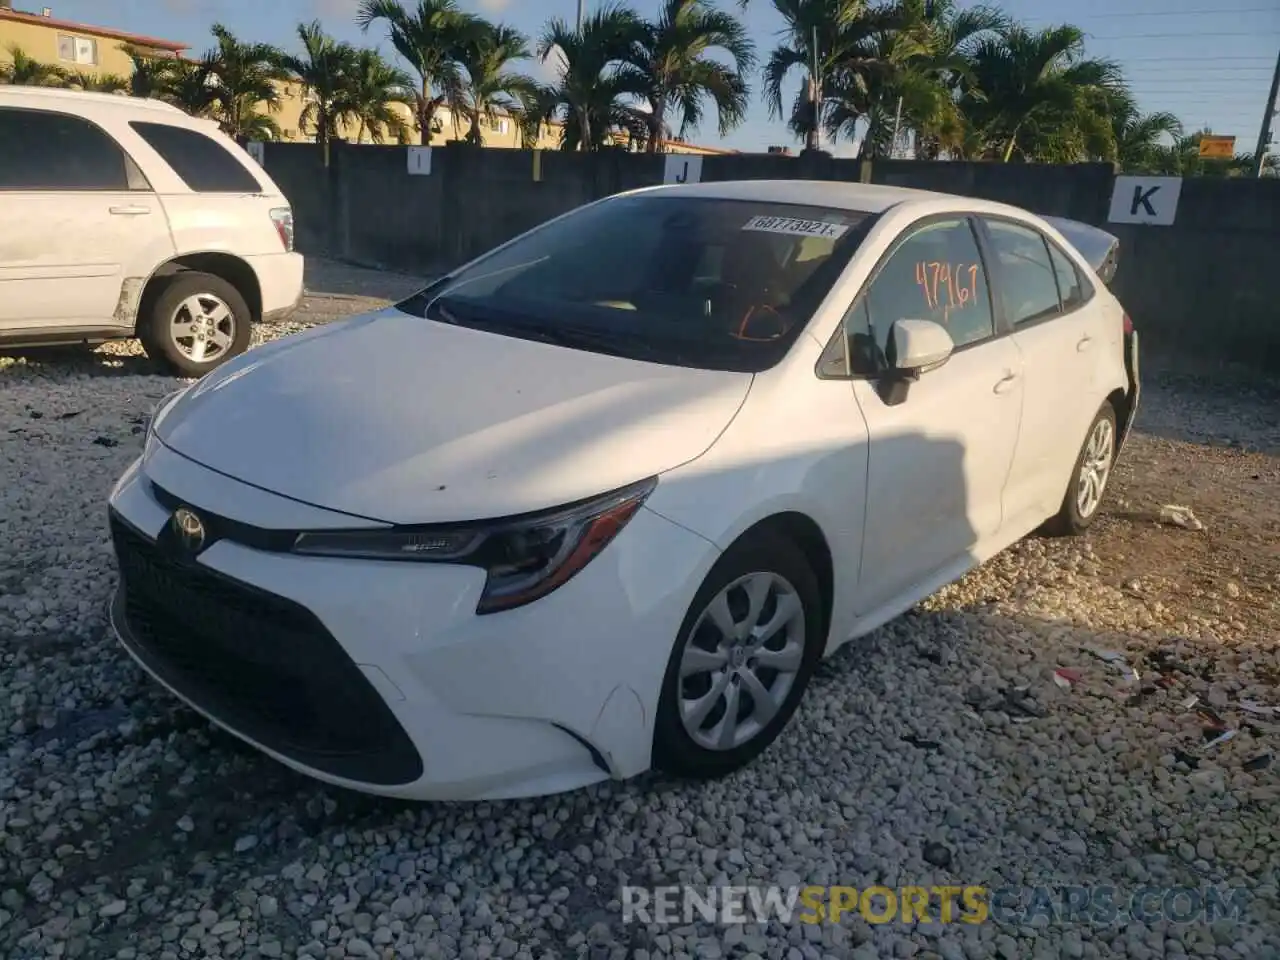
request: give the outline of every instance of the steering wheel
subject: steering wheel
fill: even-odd
[[[749,307],[735,331],[731,331],[731,336],[739,340],[757,342],[768,342],[782,337],[790,329],[790,323],[773,307],[766,304]],[[766,335],[753,335],[752,328],[765,326],[770,324],[774,331]]]

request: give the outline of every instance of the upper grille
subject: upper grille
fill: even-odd
[[[336,776],[379,784],[408,783],[422,775],[421,759],[388,707],[331,634],[310,611],[292,601],[221,575],[144,537],[112,512],[110,522],[122,583],[118,609],[127,625],[125,641],[166,682],[221,722],[282,755]]]

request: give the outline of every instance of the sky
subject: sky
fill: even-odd
[[[999,5],[1012,16],[1036,28],[1070,21],[1088,34],[1087,49],[1090,55],[1120,61],[1145,112],[1170,111],[1179,116],[1188,131],[1208,127],[1220,134],[1236,136],[1236,151],[1253,151],[1280,46],[1280,0],[1072,0],[1004,0]],[[295,25],[318,17],[332,35],[392,52],[378,23],[365,34],[351,21],[359,0],[112,0],[47,0],[54,16],[189,43],[197,55],[211,44],[209,24],[220,21],[239,37],[289,47],[296,45]],[[535,39],[545,22],[554,17],[574,20],[577,0],[461,0],[464,6],[517,27]],[[757,91],[748,121],[721,142],[713,120],[688,138],[695,143],[751,150],[794,142],[781,123],[771,119]],[[763,60],[778,42],[781,21],[769,0],[751,0],[744,17]],[[652,14],[661,0],[630,0],[641,14]],[[40,10],[42,0],[17,0],[16,8]],[[825,144],[839,154],[850,153],[852,144]],[[717,0],[726,9],[737,9],[735,0]],[[583,0],[589,10],[602,0]],[[531,63],[527,73],[547,69]]]

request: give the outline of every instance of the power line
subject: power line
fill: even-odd
[[[1232,32],[1214,32],[1208,33],[1196,31],[1181,33],[1166,33],[1134,34],[1107,36],[1101,36],[1090,34],[1085,35],[1091,40],[1113,40],[1164,39],[1193,38],[1205,38],[1258,37],[1258,31]]]
[[[1275,13],[1277,9],[1273,6],[1259,7],[1227,8],[1177,11],[1157,10],[1145,12],[1132,12],[1093,14],[1082,14],[1081,19],[1100,19],[1123,18],[1157,16],[1164,18],[1172,16],[1190,16],[1253,13],[1261,12],[1270,13]]]
[[[1198,81],[1190,81],[1184,78],[1159,78],[1149,79],[1128,77],[1132,83],[1146,85],[1179,84],[1192,89],[1197,89],[1206,84],[1226,84],[1238,87],[1244,85],[1246,86],[1254,82],[1264,82],[1270,79],[1265,77],[1243,79],[1239,78],[1208,78]]]
[[[1264,61],[1270,64],[1270,56],[1243,56],[1239,57],[1219,55],[1198,57],[1180,56],[1165,56],[1126,58],[1126,62],[1130,63],[1141,62],[1154,62],[1167,63],[1175,60],[1181,63],[1227,61],[1233,63],[1238,63],[1248,61]]]
[[[1236,74],[1247,73],[1265,76],[1268,70],[1264,67],[1249,67],[1245,68],[1225,67],[1197,67],[1194,71],[1195,76],[1206,73],[1231,73]],[[1170,66],[1168,67],[1140,67],[1138,71],[1145,75],[1175,74],[1184,75],[1191,73],[1186,67],[1178,66]]]

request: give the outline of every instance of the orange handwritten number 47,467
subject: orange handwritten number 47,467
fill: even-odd
[[[916,264],[915,279],[923,290],[929,310],[943,309],[944,321],[952,310],[961,309],[974,303],[977,297],[976,279],[978,264],[955,264],[933,261],[921,261]]]

